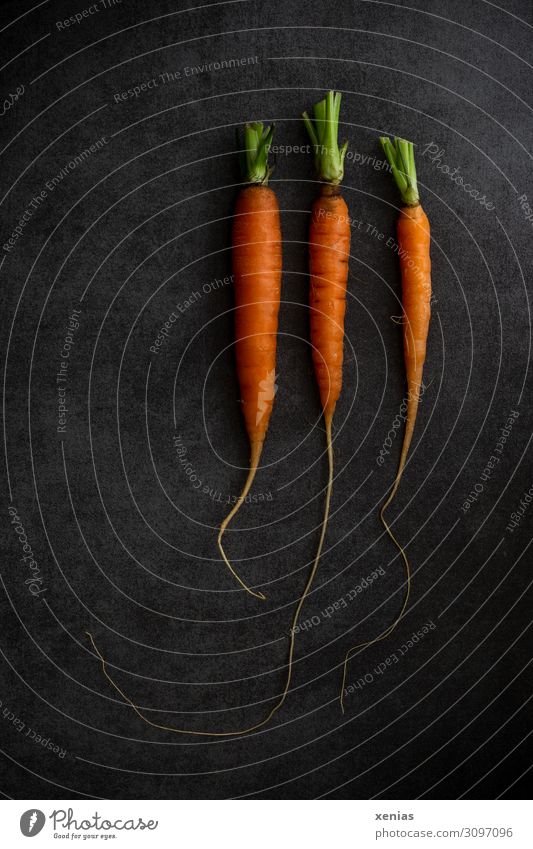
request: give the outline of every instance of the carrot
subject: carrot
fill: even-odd
[[[350,235],[348,211],[339,191],[347,142],[339,150],[337,136],[341,95],[330,91],[325,99],[314,106],[314,121],[304,113],[304,119],[314,145],[319,177],[324,184],[312,211],[310,238],[310,276],[311,337],[314,350],[313,359],[326,426],[329,472],[323,523],[317,554],[292,618],[285,684],[278,700],[262,720],[241,730],[218,732],[183,729],[158,723],[148,718],[122,690],[108,672],[107,665],[91,634],[87,634],[106,678],[143,721],[155,728],[182,734],[213,737],[228,737],[249,733],[264,726],[284,704],[291,685],[296,632],[300,614],[316,573],[325,536],[333,478],[332,419],[342,384],[343,338]],[[280,300],[281,263],[281,238],[278,207],[274,194],[266,186],[268,175],[267,155],[273,131],[258,124],[246,126],[246,180],[254,185],[243,190],[238,198],[233,233],[233,262],[236,298],[237,369],[243,398],[243,412],[251,446],[250,470],[240,499],[222,525],[219,534],[219,545],[226,563],[241,585],[250,593],[264,600],[264,594],[252,591],[235,572],[226,557],[220,543],[224,530],[239,508],[250,488],[256,472],[270,417],[274,393],[277,318]]]
[[[397,224],[398,250],[402,279],[403,341],[407,386],[407,406],[405,431],[396,475],[389,494],[380,511],[380,518],[389,536],[401,553],[406,568],[406,592],[400,611],[393,623],[375,639],[352,647],[346,654],[340,701],[344,712],[343,699],[348,661],[355,650],[372,644],[389,636],[401,620],[407,607],[411,586],[411,572],[406,553],[393,534],[385,518],[385,513],[395,497],[404,471],[415,427],[420,398],[431,310],[430,303],[431,295],[430,227],[428,219],[420,203],[418,192],[413,143],[395,137],[394,144],[386,137],[381,137],[381,142],[403,202]]]
[[[244,173],[246,182],[251,184],[240,192],[236,205],[233,230],[233,267],[235,282],[236,317],[235,321],[237,370],[242,397],[242,409],[251,448],[250,469],[240,498],[221,526],[218,541],[224,560],[239,583],[251,594],[264,600],[264,595],[249,588],[237,574],[227,559],[221,544],[223,532],[247,496],[256,473],[271,414],[275,390],[276,337],[281,285],[281,236],[278,205],[275,195],[267,185],[269,174],[267,158],[273,130],[256,122],[245,127]],[[162,724],[150,719],[121,688],[108,672],[108,664],[97,647],[92,634],[85,632],[101,665],[103,674],[115,690],[145,723],[157,729],[182,734],[220,738],[246,734],[264,726],[285,702],[290,687],[297,621],[312,579],[308,579],[306,587],[293,616],[290,634],[287,673],[281,694],[274,705],[263,719],[245,728],[231,731],[210,731],[186,729]]]
[[[338,126],[342,94],[329,91],[325,98],[313,106],[313,119],[303,112],[304,121],[314,149],[316,170],[322,184],[319,195],[313,204],[309,234],[310,304],[310,333],[312,348],[312,356],[325,424],[328,459],[328,479],[321,533],[311,575],[315,574],[323,547],[329,514],[333,480],[332,420],[342,386],[344,324],[351,231],[347,205],[341,195],[340,184],[343,178],[347,141],[338,149]]]
[[[245,728],[232,731],[208,731],[192,729],[185,729],[156,722],[148,718],[129,696],[124,692],[109,673],[107,669],[108,664],[97,647],[93,636],[90,632],[86,631],[87,636],[94,651],[101,664],[103,674],[115,690],[145,723],[157,729],[174,733],[219,738],[240,736],[257,730],[265,726],[284,704],[288,695],[292,677],[295,639],[300,612],[311,587],[316,568],[316,564],[308,577],[304,590],[300,598],[293,616],[290,632],[287,671],[282,692],[275,704],[263,719]]]
[[[233,227],[233,263],[235,302],[236,365],[242,399],[242,410],[251,448],[249,472],[242,492],[231,511],[221,524],[218,536],[218,546],[224,561],[236,579],[247,592],[264,601],[264,593],[252,590],[236,572],[226,556],[222,543],[222,537],[227,527],[242,505],[251,487],[257,471],[272,411],[275,389],[276,345],[281,288],[282,256],[279,208],[275,193],[267,185],[270,172],[268,168],[268,154],[274,127],[264,127],[260,122],[246,125],[244,133],[245,153],[243,164],[244,179],[249,185],[240,192],[236,203]]]

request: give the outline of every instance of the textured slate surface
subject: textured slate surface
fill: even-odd
[[[5,58],[2,187],[2,282],[5,388],[2,652],[3,793],[15,798],[314,798],[488,797],[521,795],[527,765],[527,626],[530,617],[531,527],[531,379],[530,370],[531,204],[531,5],[523,0],[405,3],[292,1],[284,4],[250,0],[205,5],[127,0],[93,7],[61,2],[3,4]],[[344,390],[335,419],[336,478],[325,554],[302,620],[314,623],[298,633],[293,686],[282,711],[263,729],[245,738],[216,740],[158,731],[143,724],[107,683],[85,633],[90,630],[124,690],[159,723],[194,729],[233,730],[259,722],[283,687],[291,617],[317,544],[327,462],[308,340],[306,232],[316,185],[308,151],[306,138],[299,115],[330,87],[343,91],[342,135],[351,141],[343,188],[354,222],[347,317]],[[239,590],[217,556],[216,529],[242,482],[248,449],[240,414],[233,358],[229,239],[232,207],[238,187],[234,129],[246,119],[276,122],[274,186],[282,209],[284,268],[276,402],[255,494],[227,535],[227,549],[245,578],[269,595],[264,606]],[[434,307],[423,397],[411,458],[393,511],[396,534],[407,545],[414,573],[410,606],[396,633],[351,661],[345,716],[338,705],[342,657],[352,644],[379,634],[398,613],[404,588],[401,562],[382,532],[377,510],[393,477],[401,440],[394,426],[405,392],[402,358],[397,257],[386,241],[394,234],[398,198],[376,141],[383,132],[415,140],[422,199],[433,226]],[[65,423],[59,423],[59,388],[64,390]],[[376,569],[379,577],[354,593]],[[154,343],[168,321],[164,344]]]

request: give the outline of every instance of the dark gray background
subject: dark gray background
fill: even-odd
[[[5,4],[3,98],[24,84],[24,95],[2,116],[2,245],[33,196],[83,148],[105,135],[109,143],[66,176],[31,219],[11,253],[2,250],[3,348],[8,351],[5,378],[5,556],[2,561],[2,792],[14,798],[207,798],[488,797],[521,795],[527,779],[530,681],[527,676],[532,507],[512,533],[506,527],[531,484],[530,282],[532,229],[517,199],[533,195],[531,172],[532,6],[527,0],[397,3],[240,0],[202,5],[125,0],[64,30],[55,24],[91,4],[58,2]],[[251,736],[215,741],[158,731],[145,725],[108,685],[84,633],[90,629],[125,691],[159,722],[217,730],[237,729],[261,720],[284,684],[289,622],[316,549],[326,475],[324,439],[308,344],[306,231],[316,186],[309,154],[277,155],[273,180],[282,211],[284,267],[276,402],[255,492],[272,498],[244,507],[226,539],[227,549],[246,580],[269,595],[265,606],[241,592],[217,556],[216,528],[228,509],[221,500],[239,492],[248,456],[233,360],[231,285],[203,294],[181,315],[156,356],[149,349],[175,304],[230,273],[230,221],[238,184],[234,129],[246,120],[276,121],[276,145],[307,143],[299,114],[332,87],[343,92],[341,137],[351,141],[343,189],[352,216],[365,224],[353,232],[343,393],[335,417],[336,476],[326,550],[303,616],[321,623],[298,634],[293,684],[287,703],[269,725]],[[367,680],[347,701],[344,717],[337,702],[343,654],[352,644],[379,634],[400,610],[404,579],[401,562],[379,523],[378,509],[394,476],[400,436],[382,467],[376,461],[405,394],[401,337],[397,257],[383,242],[395,232],[398,197],[389,174],[367,160],[382,157],[377,138],[382,132],[406,136],[416,143],[421,195],[432,225],[434,307],[421,408],[409,464],[391,515],[415,571],[410,608],[394,635],[351,660],[348,681]],[[71,309],[83,310],[69,366],[67,433],[57,434],[56,371]],[[46,591],[33,598],[8,510],[15,505],[38,562]],[[498,463],[468,513],[461,506],[481,477],[511,410],[519,412]],[[445,151],[442,158],[495,207],[486,210],[422,152],[433,142]],[[180,434],[195,472],[221,499],[193,489],[175,457],[174,435]],[[182,77],[117,104],[114,94],[178,69]],[[379,566],[386,572],[344,609],[321,614]],[[430,620],[437,626],[381,676],[374,671]],[[186,76],[184,69],[220,60],[258,56],[253,64]],[[67,752],[62,759],[15,728],[11,714]]]

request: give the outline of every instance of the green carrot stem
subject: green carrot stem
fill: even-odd
[[[393,143],[388,137],[380,137],[380,141],[392,171],[397,186],[400,192],[403,203],[407,206],[416,206],[420,203],[417,185],[417,181],[413,143],[395,136]]]
[[[247,123],[244,127],[244,150],[241,156],[241,170],[244,181],[251,184],[258,184],[266,186],[272,170],[268,165],[268,155],[274,131],[274,126],[265,126],[261,123]]]
[[[308,113],[304,112],[302,116],[314,149],[315,166],[320,180],[333,184],[338,184],[342,181],[344,173],[344,160],[348,144],[347,140],[339,149],[338,142],[338,128],[341,100],[340,92],[329,91],[324,99],[313,105],[313,118],[309,117]]]

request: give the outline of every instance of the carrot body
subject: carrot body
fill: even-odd
[[[310,332],[312,347],[312,355],[325,421],[331,420],[342,386],[344,323],[351,233],[347,206],[336,186],[323,185],[321,194],[313,204],[309,242],[310,288]]]
[[[252,448],[263,444],[271,415],[275,391],[276,346],[281,289],[282,255],[279,207],[275,194],[269,187],[251,186],[240,192],[236,204],[233,228],[233,262],[235,305],[236,362],[245,424]]]
[[[406,423],[401,453],[396,476],[390,493],[381,511],[381,517],[388,532],[396,544],[398,544],[384,519],[384,512],[394,498],[404,470],[414,430],[420,398],[431,311],[431,291],[430,228],[428,219],[420,203],[417,182],[413,143],[396,137],[393,144],[387,137],[381,137],[381,142],[403,202],[397,225],[398,243],[402,285],[404,358],[408,393]],[[403,549],[398,545],[404,557]]]

